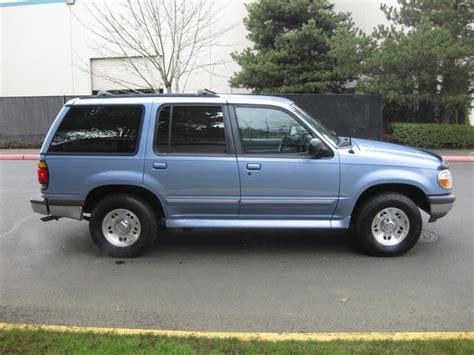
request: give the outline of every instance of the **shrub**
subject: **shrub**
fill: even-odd
[[[448,124],[414,123],[392,123],[391,125],[392,135],[395,140],[402,144],[426,148],[469,148],[474,147],[474,127],[469,125]]]

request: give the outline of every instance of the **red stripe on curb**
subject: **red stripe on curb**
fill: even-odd
[[[28,155],[23,155],[23,160],[37,160],[39,159],[39,155],[35,154],[26,154]]]
[[[447,162],[474,162],[474,156],[443,156],[443,159]]]
[[[39,155],[35,154],[3,154],[5,155],[0,155],[0,160],[37,160],[39,159]],[[443,159],[447,162],[474,162],[474,156],[443,156]]]
[[[39,159],[39,155],[31,154],[20,155],[16,154],[6,154],[4,155],[0,155],[0,160],[37,160]]]

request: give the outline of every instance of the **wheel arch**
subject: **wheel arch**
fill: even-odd
[[[110,194],[119,193],[127,193],[136,195],[144,199],[154,210],[158,218],[165,218],[166,214],[165,208],[160,197],[150,190],[141,186],[117,184],[113,184],[109,185],[104,185],[96,187],[88,193],[85,200],[83,209],[84,213],[91,213],[95,205],[102,199]]]
[[[380,193],[388,192],[392,192],[399,193],[411,199],[419,208],[428,213],[429,213],[430,209],[429,202],[427,197],[423,190],[416,186],[408,184],[398,183],[388,183],[375,185],[369,187],[360,194],[351,212],[351,224],[353,224],[360,210],[360,206],[370,197]]]

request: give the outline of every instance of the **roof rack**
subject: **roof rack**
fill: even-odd
[[[99,90],[96,95],[97,96],[113,96],[115,95],[109,92],[110,91],[103,90]]]
[[[217,93],[207,89],[201,89],[194,93],[173,93],[169,94],[165,93],[141,94],[132,93],[116,94],[110,92],[105,90],[101,90],[95,95],[84,96],[80,99],[92,99],[100,97],[101,98],[129,98],[152,97],[194,97],[199,96],[220,97]]]
[[[219,95],[215,92],[205,88],[206,89],[203,89],[197,90],[197,95],[200,96],[217,96]]]

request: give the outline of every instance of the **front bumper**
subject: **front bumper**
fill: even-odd
[[[452,193],[448,195],[428,196],[428,200],[430,207],[430,214],[431,216],[429,222],[433,222],[440,218],[445,216],[452,208],[456,198]]]
[[[48,216],[59,218],[64,217],[80,220],[84,219],[83,218],[83,201],[73,200],[50,200],[46,199],[41,196],[37,196],[30,199],[30,203],[32,208],[34,212]]]

